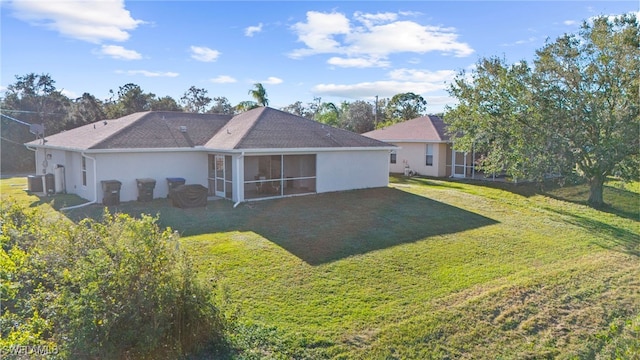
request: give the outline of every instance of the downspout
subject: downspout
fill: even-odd
[[[236,182],[236,193],[238,197],[238,201],[233,205],[233,208],[236,208],[242,201],[240,198],[241,179],[237,179]],[[236,165],[237,172],[239,175],[240,163],[240,159],[243,159],[244,157],[245,152],[243,150],[241,154],[238,158],[237,161],[237,167]]]
[[[97,183],[97,167],[95,158],[93,158],[85,154],[86,153],[82,151],[81,156],[89,159],[92,160],[93,164],[94,186],[94,200],[89,202],[78,205],[66,207],[60,209],[61,211],[74,209],[83,207],[89,205],[94,204],[98,202]]]

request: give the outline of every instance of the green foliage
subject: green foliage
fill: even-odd
[[[362,133],[370,131],[375,128],[374,119],[374,110],[372,105],[365,101],[359,100],[345,106],[347,107],[346,111],[342,111],[341,127],[350,131],[358,133]]]
[[[198,113],[204,113],[207,107],[212,100],[211,98],[207,96],[208,91],[203,88],[196,88],[195,86],[191,86],[184,94],[180,99],[184,107],[185,112]]]
[[[401,93],[393,96],[385,108],[387,122],[388,120],[394,123],[408,120],[422,116],[426,110],[427,103],[421,95],[409,92],[407,93]]]
[[[254,85],[254,89],[250,90],[249,90],[248,94],[252,96],[258,106],[268,106],[269,102],[267,95],[266,89],[264,87],[261,83],[255,83]]]
[[[151,105],[156,96],[152,93],[145,93],[140,86],[132,83],[129,83],[119,87],[117,94],[114,94],[113,90],[110,90],[111,97],[105,104],[105,113],[108,119],[113,119],[117,118],[137,112],[148,111],[151,109]]]
[[[181,111],[183,110],[180,106],[176,101],[176,100],[169,96],[165,96],[153,100],[150,107],[152,111]]]
[[[634,15],[623,15],[615,18],[601,17],[584,23],[579,34],[566,34],[537,51],[533,69],[524,62],[510,65],[497,58],[481,59],[469,78],[463,71],[450,87],[450,94],[459,100],[460,105],[453,109],[448,109],[445,119],[458,149],[469,150],[472,145],[487,156],[479,166],[491,173],[504,168],[509,175],[517,178],[542,179],[549,173],[567,175],[577,167],[578,173],[591,183],[589,203],[596,207],[604,205],[602,194],[604,181],[609,174],[637,180],[640,166],[640,106],[638,102],[640,83],[640,28]]]
[[[11,201],[2,203],[0,210],[2,252],[0,256],[2,287],[2,304],[0,349],[8,349],[12,346],[36,345],[54,348],[58,356],[64,358],[173,358],[196,351],[203,347],[222,343],[224,326],[217,309],[213,304],[211,287],[195,280],[190,260],[179,246],[178,236],[169,229],[161,230],[156,223],[157,219],[149,216],[134,219],[127,215],[105,213],[103,221],[85,220],[77,225],[63,218],[45,219],[39,209],[27,209]]]
[[[234,114],[234,108],[226,97],[222,96],[223,97],[214,97],[213,100],[214,103],[211,108],[207,111],[208,113],[225,114]]]

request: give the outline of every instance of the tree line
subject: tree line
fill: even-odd
[[[30,73],[25,75],[17,75],[15,82],[9,85],[0,103],[2,111],[2,172],[33,171],[33,154],[22,145],[35,139],[35,135],[29,132],[29,127],[17,122],[44,125],[45,136],[53,134],[104,119],[114,119],[134,113],[146,111],[178,111],[196,113],[237,114],[259,106],[269,106],[267,91],[262,84],[256,83],[248,92],[252,100],[243,101],[233,106],[225,96],[210,97],[207,89],[190,86],[178,100],[168,96],[160,96],[144,90],[137,84],[129,83],[119,87],[117,91],[109,90],[109,99],[101,100],[88,92],[75,99],[68,98],[55,86],[56,82],[49,74]],[[402,93],[386,99],[377,99],[373,104],[365,101],[343,102],[336,104],[329,102],[322,102],[319,97],[305,104],[300,100],[281,108],[281,110],[337,127],[360,133],[366,132],[382,126],[424,115],[427,103],[422,96],[412,93]]]

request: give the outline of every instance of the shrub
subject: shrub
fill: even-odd
[[[14,203],[0,205],[0,240],[2,244],[0,277],[2,281],[1,348],[8,349],[13,345],[54,346],[58,357],[107,358],[174,358],[194,352],[205,346],[223,346],[224,323],[213,302],[211,286],[197,282],[190,260],[180,247],[178,236],[169,229],[159,229],[156,218],[144,215],[139,220],[123,214],[112,215],[106,212],[102,221],[86,220],[75,224],[63,218],[45,219],[37,209],[26,209]]]

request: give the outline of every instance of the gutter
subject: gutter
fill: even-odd
[[[233,206],[233,208],[236,208],[242,201],[239,196],[240,192],[240,181],[236,181],[237,186],[236,193],[237,195],[238,193],[238,199],[239,199]],[[240,165],[240,159],[242,159],[244,157],[245,153],[243,150],[240,156],[239,156],[237,160],[237,164],[236,168],[238,169],[238,173],[239,173]]]
[[[97,168],[96,159],[89,156],[87,156],[85,152],[82,152],[81,155],[86,158],[90,159],[93,163],[94,187],[94,200],[89,202],[73,206],[65,207],[60,209],[60,211],[69,210],[79,208],[93,204],[97,203],[98,201],[97,184]]]

